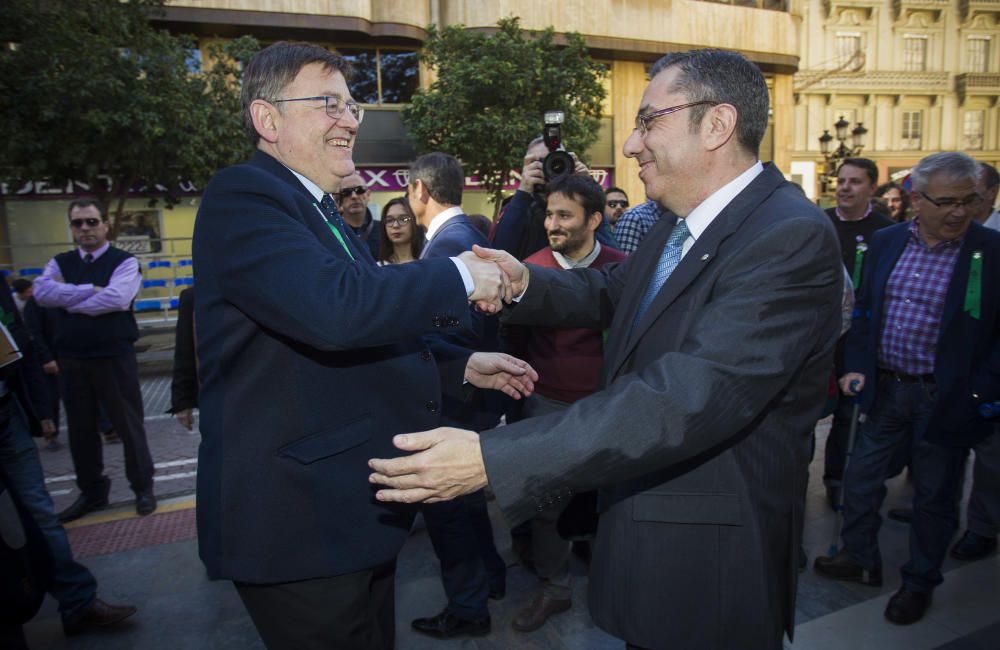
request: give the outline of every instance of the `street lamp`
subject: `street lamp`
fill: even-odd
[[[863,123],[858,122],[856,127],[849,132],[850,123],[841,115],[839,119],[834,125],[835,136],[830,134],[828,130],[824,130],[823,135],[819,137],[820,152],[823,157],[822,171],[820,175],[820,187],[822,195],[831,193],[836,184],[836,173],[844,159],[858,156],[866,144],[865,138],[868,132]],[[835,138],[838,143],[837,148],[831,151],[831,146]],[[850,146],[846,143],[850,138]]]

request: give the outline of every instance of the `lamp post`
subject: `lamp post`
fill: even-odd
[[[836,185],[836,173],[844,159],[859,156],[865,145],[865,138],[868,131],[860,121],[856,127],[849,132],[850,124],[842,115],[834,125],[835,136],[830,134],[828,130],[824,130],[823,135],[819,137],[820,151],[823,157],[822,170],[820,176],[820,188],[821,194],[831,194]],[[830,150],[835,139],[838,143],[836,149]]]

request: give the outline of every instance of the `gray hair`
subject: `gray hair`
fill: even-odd
[[[465,176],[461,163],[454,157],[440,152],[433,152],[420,157],[409,166],[409,185],[415,185],[417,180],[422,181],[430,196],[438,203],[444,205],[460,205],[462,200],[462,194]]]
[[[936,175],[942,174],[954,181],[969,181],[974,185],[978,185],[981,173],[979,163],[967,154],[959,152],[941,152],[927,156],[919,161],[912,169],[910,175],[913,190],[919,192],[925,191],[931,178]]]
[[[261,138],[253,123],[250,107],[253,101],[260,99],[272,103],[279,99],[285,88],[292,83],[303,67],[310,64],[319,63],[328,71],[338,70],[348,81],[351,77],[352,69],[349,62],[340,55],[318,46],[306,43],[279,41],[258,52],[250,61],[245,70],[241,92],[242,117],[245,131],[255,147]],[[277,107],[282,110],[280,103]]]
[[[747,151],[757,156],[767,125],[769,109],[769,97],[766,82],[760,69],[743,55],[732,51],[717,49],[700,49],[666,54],[655,63],[650,73],[651,79],[670,67],[678,67],[680,74],[670,90],[684,95],[689,102],[704,101],[729,104],[736,108],[737,114],[736,134],[738,143]],[[710,106],[703,105],[690,108],[689,123],[692,132],[697,128]]]

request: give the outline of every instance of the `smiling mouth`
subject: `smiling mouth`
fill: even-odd
[[[332,138],[327,141],[331,146],[342,148],[350,148],[350,140],[343,138]]]

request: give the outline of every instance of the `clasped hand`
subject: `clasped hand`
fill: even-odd
[[[528,269],[506,251],[485,248],[475,245],[472,251],[463,253],[459,257],[471,273],[474,281],[474,290],[468,301],[475,303],[478,309],[484,313],[495,314],[502,309],[504,303],[509,304],[524,291],[528,281]]]

